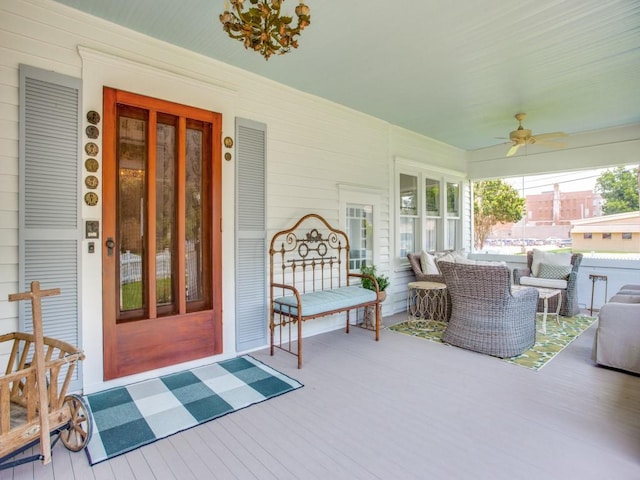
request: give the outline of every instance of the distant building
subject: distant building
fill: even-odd
[[[494,226],[491,238],[503,240],[508,239],[521,239],[532,238],[544,240],[550,237],[561,239],[567,239],[570,235],[572,221],[582,219],[598,217],[602,214],[602,196],[590,190],[569,192],[561,192],[558,184],[554,184],[553,191],[549,191],[526,196],[526,216],[518,223],[501,224]]]
[[[594,218],[571,221],[572,226],[571,233],[573,251],[616,252],[636,253],[640,252],[640,211],[610,215]]]
[[[537,225],[569,225],[572,220],[600,217],[601,213],[602,197],[597,193],[590,190],[570,192],[560,192],[558,184],[554,184],[554,189],[551,191],[526,196],[527,222],[530,225],[533,221]]]

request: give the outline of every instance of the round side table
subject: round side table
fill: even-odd
[[[442,283],[421,281],[423,282],[412,282],[408,284],[407,308],[408,320],[412,321],[419,320],[426,320],[447,321],[447,304],[446,285]]]

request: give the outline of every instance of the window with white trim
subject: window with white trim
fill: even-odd
[[[373,206],[369,204],[368,205],[348,203],[346,207],[346,213],[347,233],[350,245],[349,271],[359,271],[363,265],[374,266],[373,257]]]
[[[463,179],[426,169],[399,166],[396,176],[398,225],[397,232],[397,254],[400,259],[404,259],[408,253],[416,252],[422,250],[429,251],[461,248],[463,243],[462,232],[462,191]]]
[[[349,271],[358,273],[363,264],[370,266],[377,264],[379,271],[386,269],[386,265],[378,265],[380,261],[380,246],[374,239],[381,238],[378,230],[381,219],[380,215],[381,209],[381,194],[378,189],[362,186],[346,184],[339,184],[340,212],[339,223],[349,238],[350,252]]]

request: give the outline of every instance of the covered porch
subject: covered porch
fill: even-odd
[[[253,353],[254,357],[305,384],[302,389],[206,423],[90,468],[84,453],[70,453],[60,445],[55,448],[51,465],[35,463],[0,473],[0,479],[28,480],[45,478],[86,479],[116,478],[120,479],[291,478],[381,479],[386,478],[537,478],[635,478],[639,472],[640,430],[640,377],[595,366],[590,359],[595,323],[539,372],[509,364],[492,357],[404,335],[383,329],[380,342],[372,341],[370,333],[356,328],[347,336],[341,330],[314,336],[305,340],[307,355],[304,368],[298,371],[294,357],[280,351],[270,358],[267,348]],[[387,326],[407,318],[404,312],[384,318]]]

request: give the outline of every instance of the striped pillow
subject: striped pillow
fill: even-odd
[[[572,265],[558,265],[542,263],[539,266],[539,278],[556,279],[566,279],[573,269]]]

